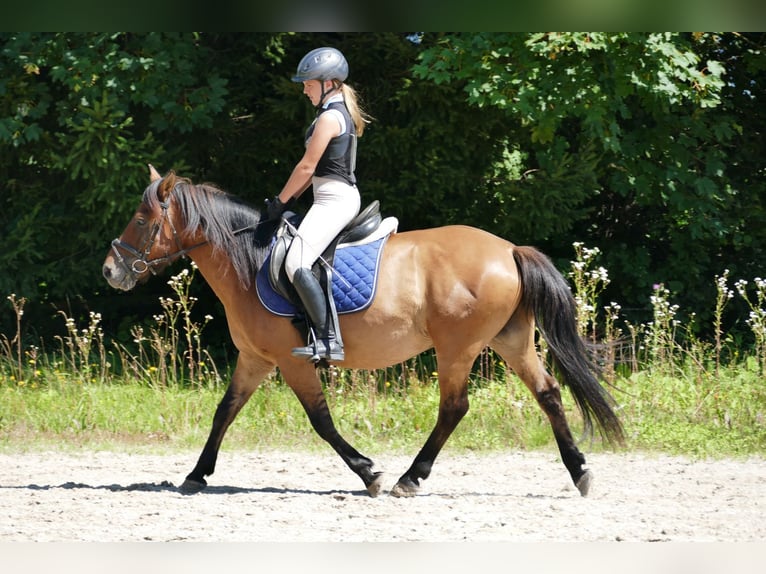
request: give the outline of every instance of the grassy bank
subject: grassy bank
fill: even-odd
[[[209,431],[214,410],[224,391],[223,385],[205,385],[191,388],[178,385],[160,386],[140,382],[84,383],[60,375],[58,381],[41,385],[0,384],[0,448],[5,451],[47,448],[85,448],[201,449]],[[724,369],[718,378],[704,381],[684,376],[641,372],[614,381],[621,391],[614,391],[629,440],[628,448],[705,457],[766,454],[766,391],[755,364]],[[361,451],[415,453],[423,444],[435,421],[438,402],[437,381],[382,385],[356,372],[326,382],[326,392],[335,421],[341,433]],[[471,410],[448,443],[453,450],[556,449],[548,422],[530,394],[512,374],[501,379],[473,381],[470,386]],[[316,435],[292,391],[275,376],[264,382],[240,414],[226,437],[226,448],[328,449]],[[581,420],[567,392],[564,401],[575,434],[581,429]],[[598,437],[581,445],[587,451],[604,449]]]
[[[0,449],[12,451],[48,447],[200,449],[206,440],[217,403],[223,395],[228,375],[219,371],[203,344],[203,329],[212,316],[196,323],[191,317],[195,301],[189,290],[195,271],[193,267],[168,280],[174,296],[160,299],[163,311],[152,325],[131,328],[132,343],[106,343],[99,325],[100,315],[91,312],[88,325],[78,325],[63,313],[67,334],[45,351],[21,341],[24,298],[8,296],[17,324],[15,336],[0,334]],[[716,279],[715,338],[707,343],[696,338],[692,323],[679,324],[669,290],[657,284],[650,298],[654,320],[637,326],[621,319],[618,303],[599,308],[598,297],[608,283],[607,271],[595,265],[599,253],[575,243],[576,258],[570,274],[578,307],[578,323],[583,337],[601,343],[606,379],[611,383],[631,449],[713,457],[766,454],[766,281],[757,278],[752,286],[742,279],[734,284],[751,311],[743,322],[751,327],[754,344],[745,349],[734,346],[720,327],[724,308],[735,293],[728,285],[728,271]],[[334,369],[324,374],[325,393],[339,431],[362,452],[417,452],[435,423],[438,401],[438,383],[433,356],[425,355],[386,371],[369,372]],[[526,388],[491,351],[485,351],[477,362],[469,388],[470,411],[448,443],[449,449],[478,450],[555,448],[549,423]],[[274,374],[261,384],[226,436],[226,448],[325,449],[289,388]],[[570,395],[564,390],[565,407],[575,435],[583,427]],[[598,437],[581,443],[585,451],[604,449]]]

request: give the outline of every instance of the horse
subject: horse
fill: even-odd
[[[592,437],[594,426],[609,445],[624,444],[624,431],[612,396],[602,383],[590,346],[577,331],[576,304],[568,283],[546,255],[532,246],[519,246],[486,231],[461,224],[392,233],[381,255],[375,300],[365,309],[340,316],[340,326],[345,340],[345,357],[338,367],[373,370],[398,364],[433,348],[437,364],[439,399],[437,421],[422,447],[388,494],[399,497],[415,497],[432,470],[436,457],[469,409],[468,381],[475,360],[486,347],[493,349],[526,385],[549,420],[562,461],[581,496],[587,496],[593,476],[572,435],[561,399],[561,386],[569,388],[582,415],[585,435]],[[128,291],[182,256],[190,258],[224,307],[231,339],[239,353],[230,382],[214,414],[210,433],[196,464],[179,488],[193,494],[208,486],[226,430],[263,380],[276,368],[301,403],[315,431],[361,479],[369,495],[375,498],[382,489],[382,472],[377,471],[372,460],[355,449],[338,433],[325,398],[318,368],[308,360],[291,356],[291,348],[306,344],[290,319],[266,310],[256,293],[255,277],[269,255],[270,241],[259,239],[268,223],[259,210],[210,183],[196,184],[171,170],[163,177],[150,165],[150,182],[132,219],[108,252],[101,272],[112,288]],[[551,373],[536,348],[536,330],[542,335],[552,359]]]

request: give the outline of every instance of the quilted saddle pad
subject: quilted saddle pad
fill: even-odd
[[[332,290],[337,312],[341,314],[359,311],[368,307],[374,299],[380,262],[384,244],[388,237],[387,236],[373,242],[361,245],[340,246],[336,251],[333,263]],[[268,276],[270,256],[256,275],[256,290],[261,303],[271,312],[277,315],[291,317],[296,314],[297,308],[289,301],[273,289]]]

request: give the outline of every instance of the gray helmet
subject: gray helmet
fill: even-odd
[[[323,47],[312,50],[303,57],[298,65],[296,75],[292,77],[292,82],[302,82],[308,80],[320,80],[320,81],[337,79],[343,82],[348,77],[349,69],[347,60],[339,50],[329,47]]]

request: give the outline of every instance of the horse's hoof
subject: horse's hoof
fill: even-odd
[[[370,496],[374,498],[378,496],[382,487],[382,480],[383,472],[376,472],[372,481],[367,486],[367,490]]]
[[[207,484],[205,480],[200,481],[187,478],[179,488],[180,492],[184,494],[195,494],[199,492],[205,488]]]
[[[390,495],[399,498],[414,497],[419,490],[419,486],[413,483],[405,483],[400,480],[390,491]]]
[[[584,474],[580,477],[576,483],[576,486],[583,497],[587,497],[592,483],[593,475],[590,470],[586,470]]]

